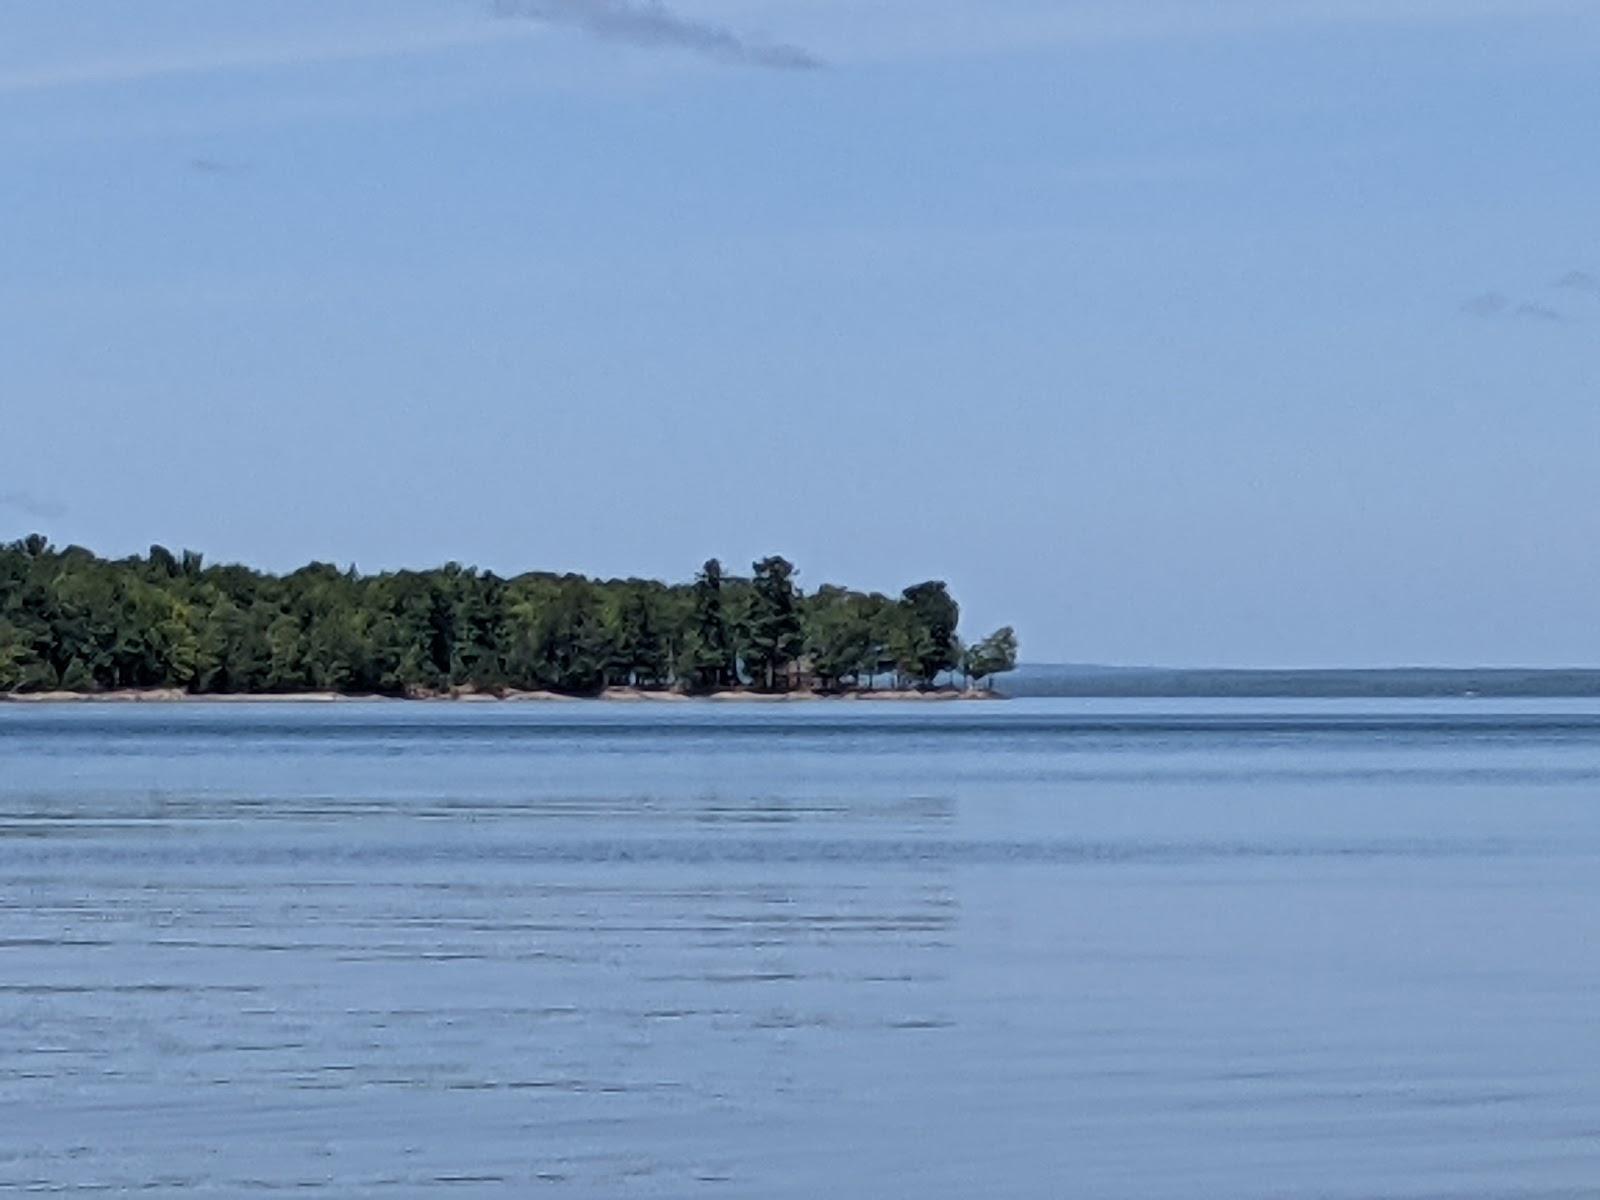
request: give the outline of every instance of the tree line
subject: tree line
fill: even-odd
[[[0,693],[170,688],[200,694],[330,692],[418,696],[453,691],[545,690],[591,696],[613,685],[704,694],[727,689],[844,691],[882,684],[927,688],[956,679],[984,684],[1016,665],[1017,641],[1009,626],[969,644],[958,636],[959,606],[942,581],[919,582],[894,597],[828,585],[808,594],[797,585],[794,565],[777,555],[754,562],[749,577],[730,575],[712,558],[688,584],[532,572],[509,578],[457,564],[367,575],[319,562],[281,576],[234,564],[208,565],[198,553],[152,546],[148,554],[108,561],[79,546],[57,549],[39,534],[0,546]]]

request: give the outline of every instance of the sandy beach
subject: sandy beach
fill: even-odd
[[[1006,699],[1000,693],[978,689],[889,689],[828,693],[806,690],[772,693],[736,689],[694,696],[680,691],[613,687],[593,696],[577,696],[555,692],[508,690],[501,692],[462,690],[402,696],[375,694],[349,694],[327,691],[237,694],[196,694],[177,689],[129,689],[92,693],[56,691],[0,694],[0,701],[23,704],[90,703],[244,703],[257,704],[383,702],[406,703],[578,703],[598,701],[616,703],[679,703],[702,700],[720,703],[907,702],[989,701]]]

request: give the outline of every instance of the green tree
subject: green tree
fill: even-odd
[[[805,606],[805,652],[811,662],[811,668],[824,690],[833,690],[846,679],[857,681],[874,670],[883,652],[873,598],[826,585]]]
[[[940,674],[957,666],[957,628],[959,621],[959,607],[943,581],[927,581],[904,589],[901,600],[902,620],[898,631],[896,659],[901,668],[924,686],[930,686]]]
[[[884,665],[898,675],[901,681],[927,682],[923,673],[924,665],[934,657],[933,643],[925,627],[909,619],[902,610],[890,624],[885,644]]]
[[[450,630],[451,636],[448,656],[451,678],[456,683],[486,689],[500,686],[505,681],[499,646],[503,639],[502,623],[505,584],[492,574],[467,570],[452,573]]]
[[[1009,626],[1005,626],[965,649],[962,660],[962,666],[969,679],[981,683],[986,680],[991,688],[993,675],[1014,670],[1017,664],[1018,642],[1014,629]]]
[[[800,655],[826,689],[873,681],[886,669],[926,683],[950,665],[957,611],[942,584],[920,584],[896,600],[826,586],[809,598],[796,585],[793,564],[775,555],[754,564],[754,578],[729,577],[715,558],[684,586],[637,579],[603,581],[533,572],[508,579],[450,562],[436,569],[367,575],[319,562],[280,577],[237,564],[208,565],[200,553],[153,546],[145,556],[108,561],[79,546],[54,547],[41,534],[0,545],[0,690],[182,688],[201,693],[303,690],[429,694],[452,686],[494,689],[508,686],[592,693],[613,682],[704,691],[738,686],[744,677],[765,688],[779,687]],[[973,647],[965,662],[990,676],[1015,658],[998,633]]]
[[[558,581],[544,580],[518,593],[509,610],[513,642],[507,663],[514,681],[521,686],[549,689],[574,694],[593,694],[605,686],[607,666],[613,652],[596,590],[591,582],[575,576]]]
[[[703,565],[692,586],[692,617],[683,652],[683,669],[692,687],[699,691],[711,691],[737,683],[737,667],[730,628],[724,606],[724,576],[720,561],[712,558]]]
[[[61,673],[59,685],[62,690],[76,692],[94,692],[97,687],[95,678],[87,666],[80,659],[72,659]]]
[[[667,683],[672,675],[672,650],[669,634],[669,619],[659,586],[632,580],[624,586],[614,608],[612,642],[616,653],[609,674],[613,680],[632,683],[642,687],[658,687]]]
[[[301,627],[295,617],[285,611],[274,617],[266,632],[268,662],[264,685],[266,690],[282,692],[306,688],[310,684],[304,669],[305,651]]]
[[[15,691],[19,688],[23,680],[30,655],[30,649],[22,632],[8,621],[0,619],[0,693]]]
[[[752,678],[769,691],[775,688],[778,677],[803,650],[804,638],[798,593],[793,583],[794,569],[792,564],[780,556],[769,556],[753,564],[752,599],[743,649],[745,666]]]

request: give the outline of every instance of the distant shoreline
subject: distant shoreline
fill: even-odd
[[[1600,698],[1600,669],[1584,667],[1547,668],[1489,667],[1485,668],[1437,667],[1284,669],[1115,667],[1086,665],[1024,664],[1006,679],[1006,692],[1014,698],[1184,699],[1423,699]]]
[[[995,701],[1008,699],[1002,693],[978,689],[902,689],[860,690],[832,693],[803,690],[770,693],[745,690],[726,690],[699,695],[676,691],[612,687],[594,695],[576,695],[546,691],[509,690],[502,692],[463,691],[409,695],[366,694],[319,691],[284,693],[192,693],[178,689],[126,689],[102,692],[54,691],[0,694],[0,702],[22,704],[254,703],[348,703],[355,702],[414,703],[671,703],[701,701],[724,703],[887,702]]]

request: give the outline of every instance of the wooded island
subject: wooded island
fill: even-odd
[[[234,564],[207,565],[199,553],[152,546],[148,554],[108,561],[77,545],[58,550],[39,534],[0,546],[0,693],[103,693],[159,688],[197,695],[269,695],[307,692],[418,697],[544,692],[587,697],[620,687],[647,693],[861,694],[880,686],[931,692],[940,684],[986,687],[1016,664],[1017,640],[1010,626],[970,643],[958,636],[959,606],[942,581],[919,582],[894,597],[826,585],[807,595],[796,583],[794,565],[778,555],[755,562],[750,577],[731,576],[712,558],[688,584],[531,572],[507,578],[452,562],[436,569],[367,574],[318,562],[281,576]]]

